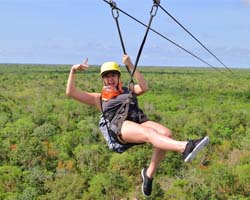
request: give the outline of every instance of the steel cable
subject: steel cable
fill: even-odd
[[[232,73],[233,73],[218,57],[213,53],[199,40],[188,30],[175,18],[165,9],[160,5],[158,6],[170,17],[184,30],[197,42],[211,55],[226,68],[226,69]]]
[[[190,51],[186,49],[172,40],[162,34],[154,29],[150,27],[149,26],[149,30],[150,30],[156,34],[160,36],[174,45],[187,53],[199,60],[210,67],[224,75],[230,78],[229,76],[221,71],[217,68],[207,62],[201,58]],[[131,15],[124,11],[118,7],[116,7],[116,9],[128,17],[140,24],[144,26],[144,27],[148,27],[147,25],[142,22]],[[106,0],[102,0],[105,2],[110,5],[111,3]]]

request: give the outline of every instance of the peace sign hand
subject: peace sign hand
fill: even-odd
[[[88,58],[87,58],[82,62],[84,63],[78,64],[73,65],[71,69],[75,72],[79,70],[86,70],[89,66],[87,62],[88,62]]]

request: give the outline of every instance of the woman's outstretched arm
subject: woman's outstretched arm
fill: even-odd
[[[80,70],[85,70],[90,66],[87,64],[88,60],[86,58],[84,62],[80,64],[76,64],[72,66],[70,71],[67,83],[66,91],[66,95],[76,100],[86,104],[89,105],[94,106],[99,110],[101,110],[100,102],[100,98],[101,94],[99,93],[90,93],[85,91],[81,91],[75,88],[75,73]]]

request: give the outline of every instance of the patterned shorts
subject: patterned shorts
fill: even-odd
[[[118,153],[122,153],[126,151],[128,149],[137,144],[132,144],[128,143],[126,144],[122,144],[117,138],[116,134],[112,132],[113,131],[108,129],[108,128],[110,125],[110,123],[108,119],[105,120],[103,116],[101,116],[99,124],[99,128],[105,139],[108,145],[109,149],[113,151]]]

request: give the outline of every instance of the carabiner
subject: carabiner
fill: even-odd
[[[119,13],[117,7],[116,8],[116,3],[112,0],[110,0],[110,3],[109,3],[112,9],[112,14],[113,18],[117,19],[119,17]]]
[[[117,19],[119,17],[119,13],[117,8],[112,8],[112,14],[113,18]],[[116,11],[116,12],[115,13],[115,11]]]
[[[159,3],[160,5],[160,0],[153,0],[154,4],[152,7],[151,11],[150,12],[150,13],[153,18],[156,14],[158,9]]]
[[[150,10],[150,14],[153,18],[156,14],[158,9],[158,5],[153,5],[151,11]]]

